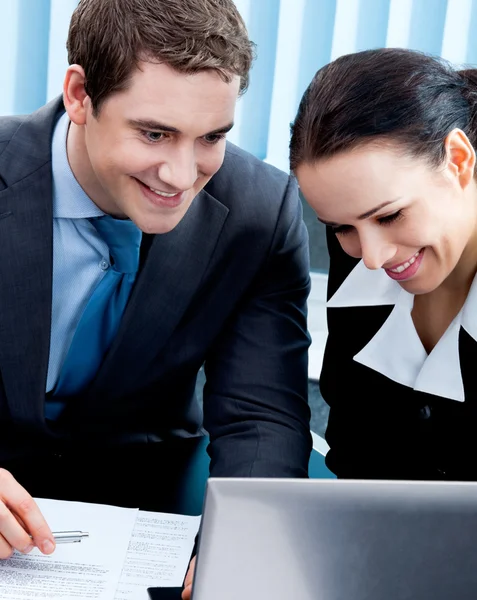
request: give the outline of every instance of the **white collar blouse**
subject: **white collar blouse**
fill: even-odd
[[[390,278],[382,269],[369,271],[361,260],[326,304],[328,308],[394,305],[393,310],[382,326],[370,341],[354,356],[354,360],[378,372],[392,380],[415,390],[461,402],[465,400],[464,390],[459,357],[459,330],[462,326],[472,338],[477,341],[477,276],[474,280],[465,303],[444,334],[428,355],[415,328],[411,314],[415,296],[406,291],[395,281]]]

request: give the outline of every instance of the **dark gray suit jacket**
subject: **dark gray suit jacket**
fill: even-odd
[[[171,233],[143,237],[140,270],[116,339],[90,387],[79,396],[67,398],[67,410],[59,422],[51,425],[44,418],[45,389],[49,354],[52,288],[52,197],[51,138],[54,124],[64,109],[59,98],[32,115],[0,118],[0,462],[19,455],[60,449],[158,441],[173,436],[201,436],[202,416],[194,394],[197,371],[205,363],[207,383],[204,393],[204,426],[211,436],[211,474],[218,476],[305,476],[311,447],[307,398],[307,353],[306,300],[310,288],[307,237],[295,180],[228,143],[224,165],[195,200],[181,223]]]

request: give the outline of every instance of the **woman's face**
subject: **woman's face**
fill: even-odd
[[[302,164],[295,171],[302,192],[320,220],[335,232],[344,251],[355,258],[361,258],[369,269],[384,269],[387,275],[412,294],[428,293],[440,286],[470,253],[474,269],[477,256],[477,194],[473,173],[475,154],[465,135],[456,129],[446,140],[447,158],[442,167],[434,168],[424,159],[403,154],[397,146],[369,144],[311,164]]]

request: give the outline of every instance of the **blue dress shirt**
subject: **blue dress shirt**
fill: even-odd
[[[51,337],[46,392],[52,391],[57,383],[60,371],[65,359],[80,318],[93,291],[110,267],[109,251],[108,247],[88,219],[92,217],[103,216],[105,213],[99,209],[83,190],[75,178],[68,162],[66,147],[66,141],[70,121],[66,113],[59,119],[54,131],[52,142],[53,208],[53,287]]]

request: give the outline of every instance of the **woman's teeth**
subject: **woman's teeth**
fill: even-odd
[[[420,249],[419,251],[414,254],[408,261],[399,266],[394,269],[390,269],[388,270],[392,272],[397,274],[401,273],[411,266],[415,261],[419,255],[421,251]]]

